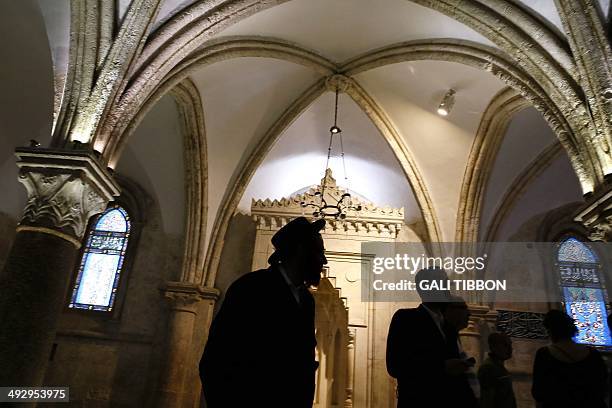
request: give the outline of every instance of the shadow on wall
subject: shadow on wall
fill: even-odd
[[[215,314],[222,302],[224,294],[231,283],[241,276],[251,271],[252,267],[256,230],[256,225],[251,215],[238,213],[233,216],[227,231],[219,265],[219,269],[216,277],[214,287],[221,291],[221,297],[217,303],[215,309]]]

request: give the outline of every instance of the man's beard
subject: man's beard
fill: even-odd
[[[305,278],[304,282],[307,287],[310,286],[318,287],[320,283],[321,278],[321,274],[322,268],[317,272],[315,272],[309,271],[305,273]]]

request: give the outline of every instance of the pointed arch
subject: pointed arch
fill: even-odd
[[[193,283],[201,281],[204,267],[206,250],[205,245],[206,235],[208,202],[207,161],[207,149],[204,116],[204,112],[200,95],[196,86],[190,79],[185,79],[170,91],[177,104],[181,120],[181,130],[183,134],[183,145],[185,169],[186,205],[185,245],[182,270],[180,281]]]
[[[418,4],[440,12],[470,27],[498,45],[513,64],[518,64],[530,80],[538,84],[555,109],[555,117],[564,119],[567,133],[558,133],[559,139],[573,140],[564,147],[572,146],[573,150],[568,152],[585,193],[590,192],[603,181],[603,173],[610,165],[612,158],[594,140],[597,136],[577,82],[575,64],[563,40],[548,26],[540,21],[527,9],[517,4],[491,0],[486,5],[474,0],[466,0],[459,2],[452,0],[410,0]],[[153,35],[136,63],[137,68],[130,78],[130,85],[102,128],[98,136],[111,134],[123,110],[142,104],[175,67],[219,31],[246,17],[277,4],[281,4],[285,0],[233,0],[210,2],[201,0],[170,19]],[[100,139],[99,147],[106,151],[107,140]]]
[[[528,102],[512,88],[505,88],[495,95],[484,112],[471,148],[463,179],[456,224],[455,242],[479,242],[479,227],[482,207],[487,184],[498,152],[506,132],[508,125],[514,114],[528,106]]]

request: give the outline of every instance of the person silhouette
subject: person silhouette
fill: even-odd
[[[395,312],[390,325],[387,340],[386,358],[387,372],[398,381],[397,395],[398,399],[397,408],[445,408],[452,405],[452,399],[441,389],[445,383],[448,375],[459,375],[465,373],[471,365],[462,358],[449,358],[444,325],[443,310],[450,298],[450,292],[446,290],[424,290],[428,285],[421,285],[425,281],[444,281],[449,280],[444,270],[431,268],[420,270],[415,277],[416,288],[422,302],[416,309],[401,309]]]
[[[489,354],[478,370],[478,377],[481,388],[481,408],[516,408],[517,404],[512,385],[512,379],[510,374],[504,365],[504,362],[512,357],[513,348],[511,339],[507,334],[499,332],[492,332],[488,337]]]
[[[543,323],[551,339],[551,344],[539,349],[536,353],[533,369],[532,395],[541,408],[547,408],[602,408],[606,408],[605,398],[607,390],[607,368],[599,352],[594,348],[574,342],[573,337],[578,334],[578,330],[573,319],[563,311],[557,310],[551,310],[545,316]]]
[[[452,397],[453,406],[465,408],[478,408],[479,404],[477,399],[480,395],[480,388],[474,368],[475,359],[468,356],[462,346],[459,335],[460,331],[468,327],[469,323],[470,312],[464,299],[458,296],[451,296],[450,301],[443,307],[443,327],[445,335],[447,348],[446,359],[460,359],[464,361],[467,367],[463,372],[458,372],[446,373],[443,387],[446,394]]]
[[[225,299],[210,328],[208,339],[199,366],[205,401],[208,408],[279,407],[303,408],[312,407],[315,385],[315,372],[318,366],[315,357],[314,299],[307,287],[319,285],[323,266],[326,262],[323,241],[319,232],[325,225],[324,219],[310,223],[305,217],[299,217],[286,224],[271,239],[275,252],[269,257],[270,268],[248,273],[235,281],[226,292]]]

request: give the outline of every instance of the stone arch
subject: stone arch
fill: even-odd
[[[571,159],[585,193],[590,192],[603,178],[602,169],[610,159],[604,149],[598,149],[592,138],[594,134],[593,125],[575,79],[575,65],[562,40],[547,25],[542,23],[528,11],[518,5],[494,0],[485,5],[473,0],[458,2],[447,0],[411,0],[418,4],[440,12],[474,29],[495,43],[538,84],[560,112],[560,117],[567,118],[568,134],[559,134],[560,138],[575,139],[577,158]],[[216,33],[241,19],[283,2],[285,0],[230,0],[212,5],[201,0],[169,20],[154,34],[136,63],[137,69],[130,80],[131,85],[124,94],[119,106],[139,105],[167,75],[178,64]],[[122,109],[116,108],[98,134],[110,134]],[[100,144],[105,148],[106,140]],[[567,151],[572,158],[573,152]]]
[[[372,121],[395,154],[403,169],[414,193],[426,223],[429,241],[436,242],[440,240],[439,227],[431,199],[410,152],[393,126],[382,110],[375,102],[354,80],[341,76],[333,76],[326,79],[320,80],[296,99],[268,130],[241,169],[229,192],[220,207],[220,212],[216,218],[209,241],[208,254],[205,267],[205,285],[213,286],[219,263],[225,235],[231,218],[251,178],[275,142],[286,128],[312,103],[330,86],[335,86],[331,82],[337,81],[342,82],[341,87],[366,114]]]
[[[181,128],[183,135],[184,155],[186,186],[186,208],[185,245],[182,269],[180,280],[193,283],[201,281],[205,255],[205,248],[207,213],[207,155],[205,126],[203,109],[200,95],[194,83],[189,79],[185,79],[171,90],[170,93],[176,101],[181,119]]]
[[[492,171],[494,162],[504,137],[508,125],[514,114],[528,106],[528,102],[511,88],[507,88],[497,93],[489,104],[484,113],[471,148],[463,179],[456,224],[455,242],[479,242],[479,227],[482,207],[486,186]]]
[[[549,99],[541,87],[519,68],[514,67],[498,50],[471,42],[441,39],[395,44],[363,55],[353,59],[338,67],[331,62],[311,51],[302,49],[286,42],[273,39],[242,37],[236,37],[221,41],[214,42],[177,66],[146,102],[143,108],[129,124],[124,136],[114,143],[119,143],[115,156],[111,160],[111,166],[120,151],[120,147],[137,123],[145,110],[191,72],[204,65],[232,58],[251,56],[260,56],[285,60],[310,67],[321,73],[343,72],[349,76],[384,65],[406,61],[427,59],[457,62],[483,69],[496,75],[523,93],[545,116],[560,138],[573,133],[562,114]],[[354,86],[347,87],[347,92],[377,126],[398,157],[413,188],[428,228],[429,241],[438,241],[440,236],[431,201],[409,151],[384,113],[358,84],[353,80],[349,80]],[[585,174],[580,168],[581,160],[572,140],[565,140],[565,144],[577,174]],[[207,276],[217,269],[209,267],[218,263],[214,261],[218,251],[211,247],[210,259],[206,263]],[[212,242],[216,242],[217,227],[215,223]]]
[[[220,42],[202,50],[180,66],[155,92],[145,103],[132,121],[128,124],[123,136],[118,142],[110,163],[111,167],[118,159],[119,155],[129,136],[135,129],[146,113],[165,93],[170,91],[194,70],[206,65],[232,58],[255,56],[281,59],[307,66],[327,75],[339,70],[331,62],[307,50],[304,50],[286,42],[269,39],[258,39],[239,37]],[[391,121],[373,99],[353,80],[346,78],[346,92],[373,122],[396,156],[402,167],[415,195],[426,224],[429,242],[437,242],[441,239],[440,230],[432,201],[411,153]],[[224,236],[229,220],[229,216],[221,215],[221,225],[215,223],[210,241],[212,246],[208,248],[210,253],[205,268],[208,274],[215,274],[223,241],[218,241],[220,234]],[[241,172],[237,179],[239,184],[245,184],[237,190],[233,190],[222,206],[221,214],[225,214],[226,206],[233,212],[256,167],[250,169],[247,176]],[[286,112],[291,111],[298,115],[304,108],[298,112],[291,106]],[[265,151],[269,151],[265,141],[261,141]],[[278,137],[285,127],[279,127],[279,132],[274,138]],[[321,88],[320,92],[313,100],[325,90]],[[262,157],[266,155],[256,150]],[[238,198],[233,196],[240,192]],[[248,162],[245,166],[251,166]]]
[[[508,85],[517,90],[540,111],[553,130],[567,152],[574,169],[580,181],[584,192],[589,192],[594,182],[583,163],[592,163],[584,156],[584,145],[579,138],[575,137],[571,122],[566,116],[564,112],[548,94],[543,87],[522,69],[513,65],[504,54],[493,48],[465,40],[437,39],[438,40],[414,41],[391,45],[357,57],[345,63],[340,69],[348,75],[354,75],[372,69],[390,64],[408,61],[421,60],[437,60],[461,63],[470,66],[489,72],[503,81]]]

